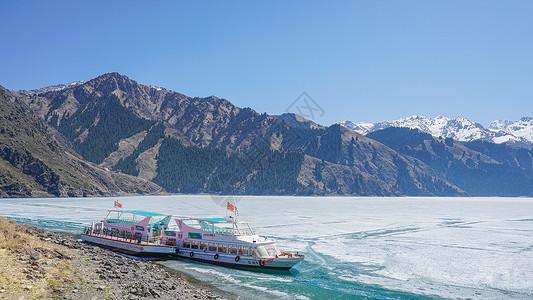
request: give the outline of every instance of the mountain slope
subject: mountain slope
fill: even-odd
[[[450,138],[460,141],[473,141],[478,140],[487,141],[495,143],[505,143],[521,147],[531,148],[533,145],[533,118],[523,118],[519,121],[515,122],[510,122],[504,121],[494,122],[488,129],[477,123],[471,121],[465,118],[457,117],[452,119],[444,116],[440,116],[432,118],[417,115],[405,118],[395,120],[376,123],[356,123],[349,121],[342,121],[338,123],[363,135],[390,127],[403,127],[413,129],[417,129],[421,131],[437,137]]]
[[[160,187],[139,178],[112,172],[107,172],[88,163],[66,148],[60,145],[47,131],[43,123],[34,117],[32,113],[16,101],[15,96],[0,86],[0,196],[79,196],[102,195],[121,195],[135,193],[159,193],[163,192]]]
[[[404,156],[379,143],[338,125],[323,128],[303,118],[288,115],[276,117],[258,113],[249,108],[238,108],[226,100],[215,97],[195,98],[164,89],[143,85],[117,73],[105,74],[76,87],[21,98],[38,116],[61,133],[85,159],[137,176],[142,176],[161,185],[169,191],[193,193],[303,194],[402,195],[464,195],[463,191],[439,177],[438,173],[417,159]]]
[[[420,160],[439,172],[442,177],[473,196],[533,196],[533,151],[527,149],[481,141],[467,142],[457,142],[450,138],[443,139],[432,136],[415,129],[389,127],[385,129],[369,133],[367,136],[383,143],[403,154]]]

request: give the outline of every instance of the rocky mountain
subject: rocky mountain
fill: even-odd
[[[339,125],[322,127],[295,115],[272,116],[260,114],[249,108],[236,107],[226,100],[212,96],[204,98],[192,97],[164,89],[140,84],[118,73],[108,73],[74,87],[38,94],[19,96],[21,100],[42,120],[61,134],[83,158],[99,165],[153,181],[171,192],[200,193],[286,194],[395,195],[467,195],[464,191],[440,176],[438,172],[418,159],[401,154],[382,144]]]
[[[523,118],[518,122],[498,121],[493,122],[489,128],[484,128],[482,125],[461,117],[451,118],[440,116],[432,118],[417,115],[409,117],[395,120],[376,123],[356,123],[349,121],[341,121],[340,124],[357,132],[364,135],[376,131],[391,127],[403,127],[413,129],[417,129],[421,131],[437,137],[450,138],[460,141],[473,141],[478,140],[496,143],[504,143],[521,147],[529,148],[533,147],[533,118]]]
[[[106,171],[82,159],[78,154],[63,146],[47,130],[46,126],[31,113],[23,104],[19,103],[17,99],[21,95],[14,95],[0,86],[0,196],[4,197],[93,196],[120,195],[138,193],[144,193],[155,194],[164,192],[159,186],[137,177]]]
[[[439,173],[445,179],[473,196],[533,196],[533,151],[528,149],[493,143],[478,140],[470,142],[459,142],[449,138],[434,137],[417,129],[390,127],[377,131],[371,132],[367,136],[380,142],[405,155],[421,160]]]

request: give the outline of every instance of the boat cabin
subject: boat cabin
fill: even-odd
[[[93,233],[135,240],[139,242],[144,242],[157,244],[176,245],[176,236],[174,231],[168,230],[169,224],[173,216],[162,214],[137,210],[110,210],[102,222],[93,226]]]
[[[281,253],[274,241],[269,239],[259,237],[250,226],[248,222],[234,220],[233,218],[197,218],[175,219],[179,229],[178,233],[178,246],[185,249],[198,250],[206,252],[231,254],[243,256],[254,256],[264,258],[271,258],[275,257]]]

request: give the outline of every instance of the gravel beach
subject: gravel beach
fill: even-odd
[[[235,297],[206,284],[199,282],[185,274],[163,267],[155,261],[149,262],[132,259],[113,252],[79,242],[75,236],[66,233],[50,232],[36,226],[15,224],[1,218],[0,229],[0,299],[143,299],[151,298],[168,299],[222,299]]]

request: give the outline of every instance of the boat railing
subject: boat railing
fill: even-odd
[[[174,238],[174,241],[168,239],[167,237],[163,238],[161,236],[157,237],[139,236],[135,237],[134,235],[130,236],[123,235],[119,232],[115,231],[111,231],[110,228],[104,227],[99,227],[97,226],[93,228],[92,226],[84,228],[84,233],[88,235],[101,236],[112,239],[133,243],[139,243],[160,244],[174,246],[176,243]]]
[[[298,252],[294,253],[295,252],[283,252],[277,255],[276,254],[276,258],[301,258],[305,257],[305,255]]]
[[[214,233],[217,234],[229,236],[234,236],[247,235],[246,233],[237,231],[238,230],[228,229],[222,229],[220,230],[215,230]]]
[[[246,229],[242,229],[231,228],[216,226],[215,225],[201,220],[199,223],[200,227],[199,229],[217,234],[229,236],[242,236],[253,235],[251,228],[250,231],[249,233]],[[188,225],[194,228],[196,227],[189,225]],[[195,225],[197,224],[192,224]]]

